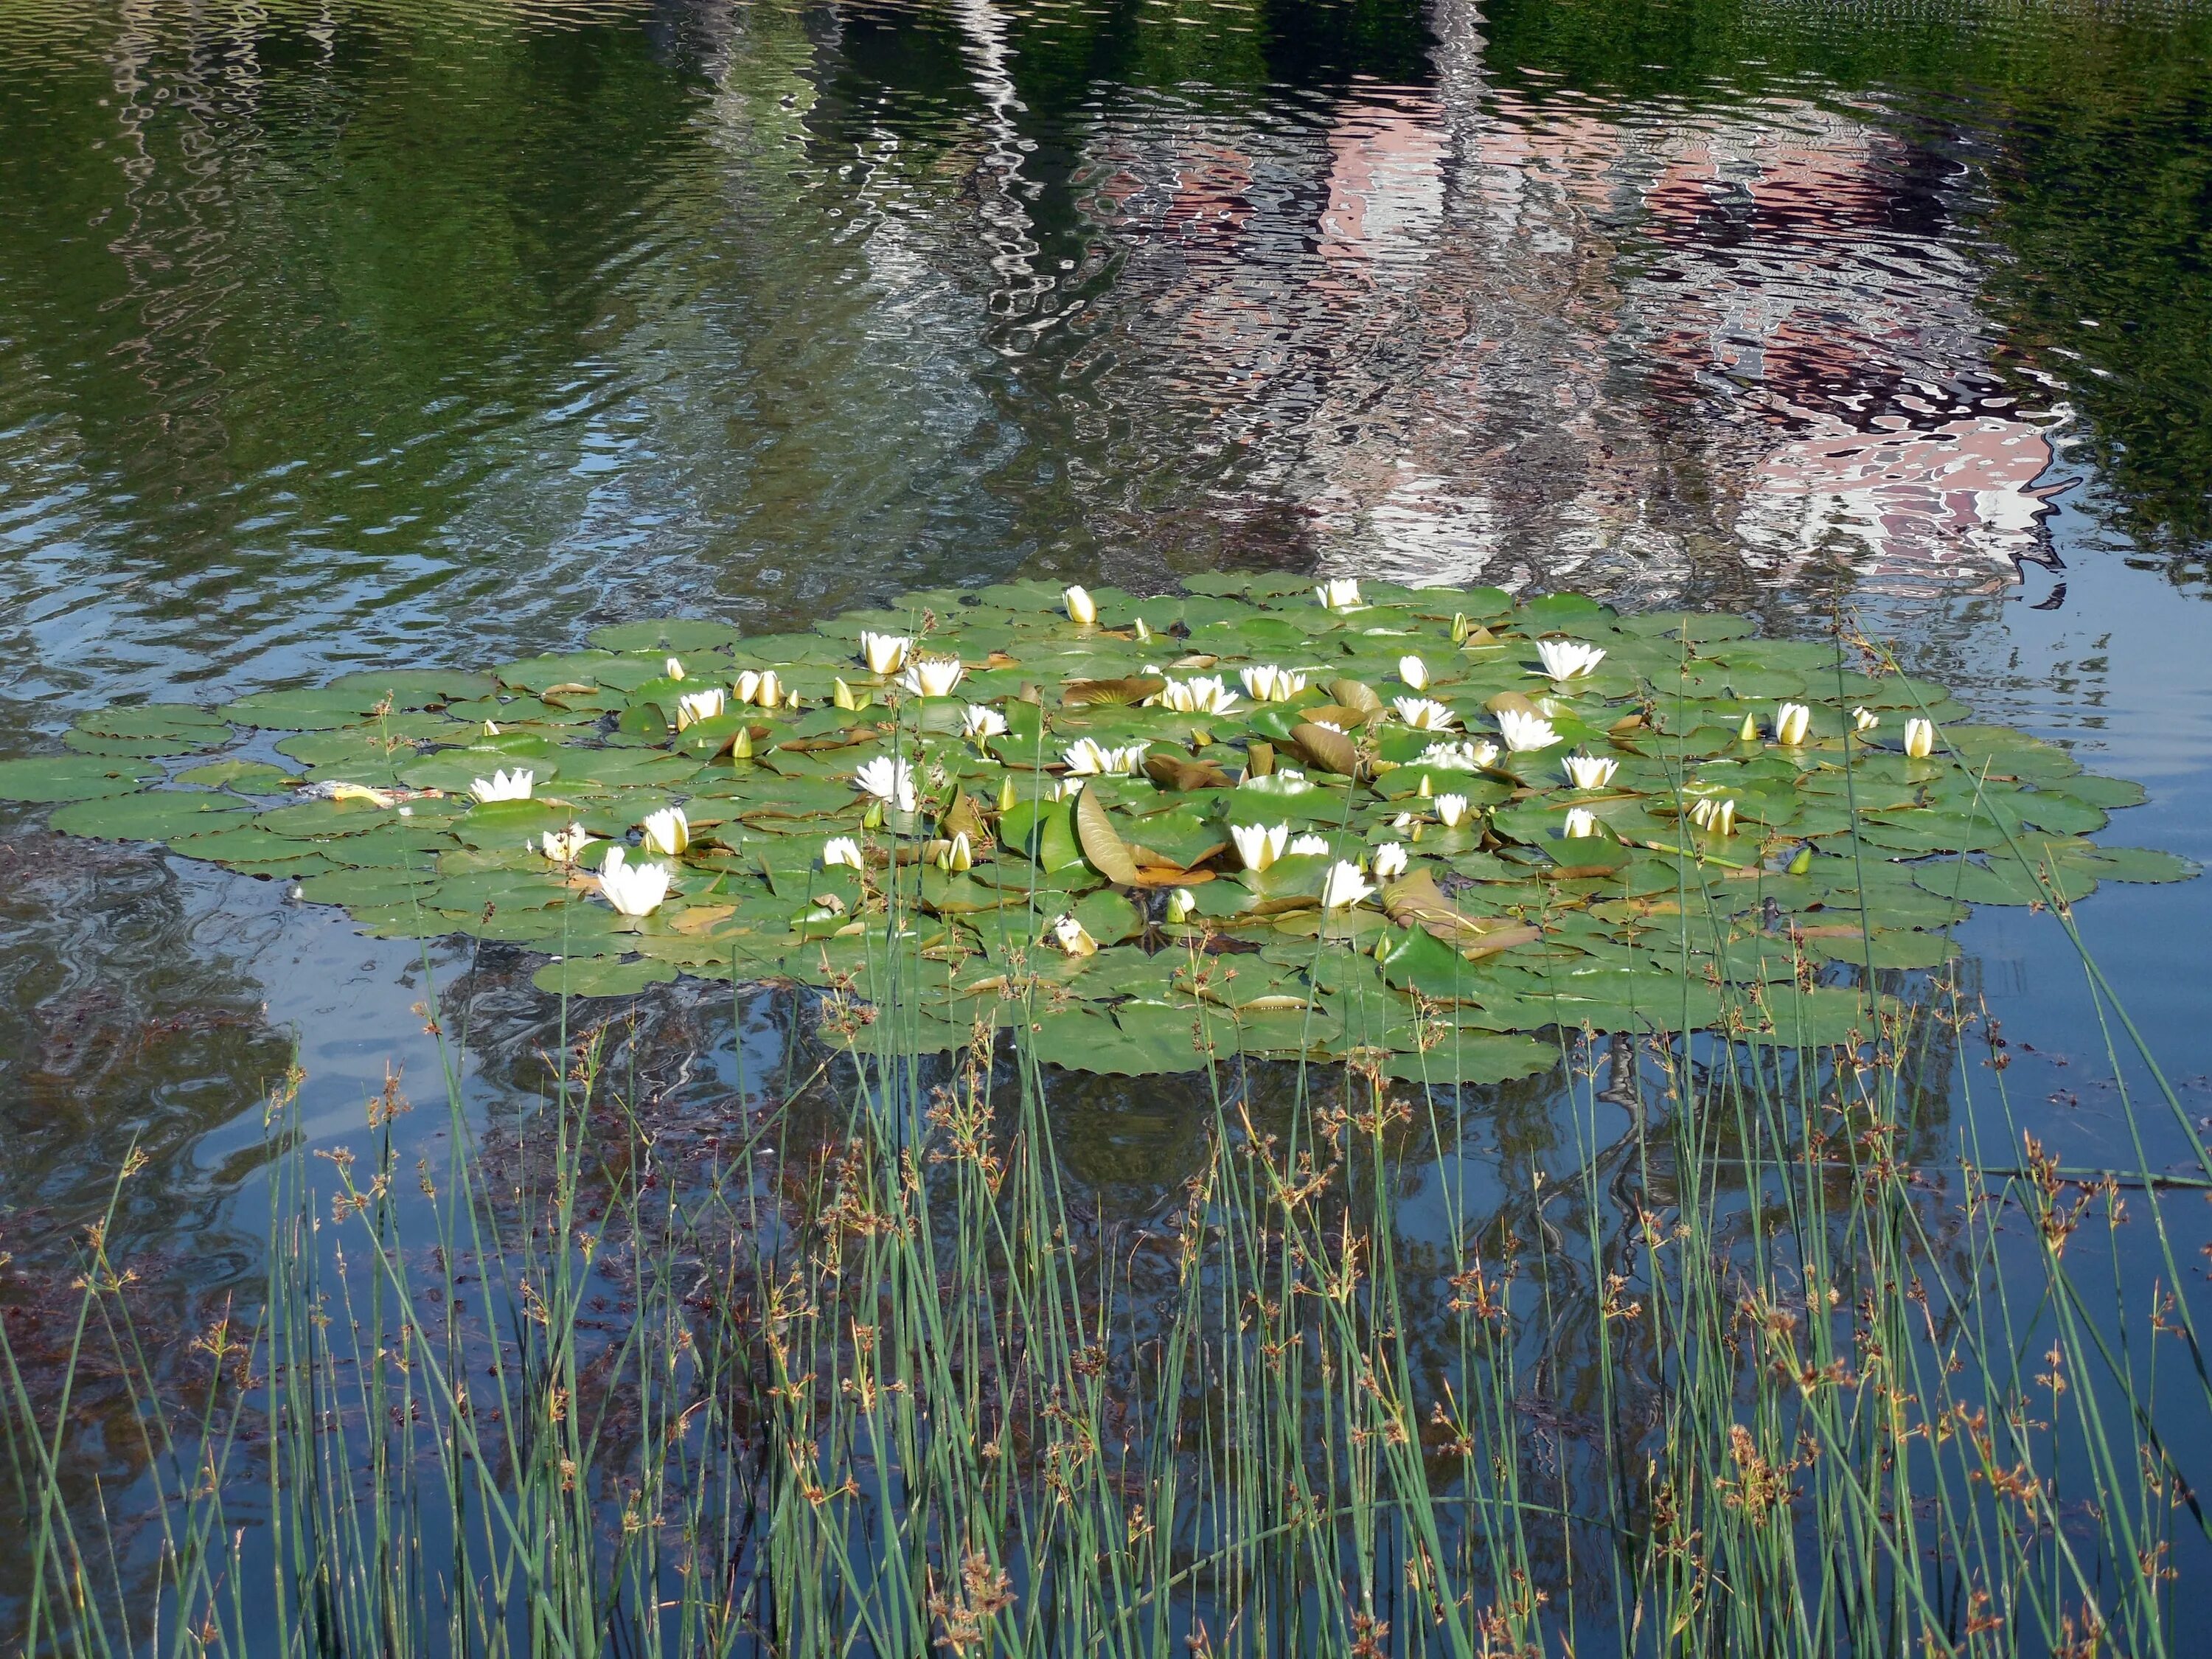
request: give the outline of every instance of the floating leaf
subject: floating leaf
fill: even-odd
[[[107,758],[71,755],[0,761],[0,799],[40,804],[90,799],[96,797],[126,794],[162,775],[159,768],[145,766],[127,758]]]

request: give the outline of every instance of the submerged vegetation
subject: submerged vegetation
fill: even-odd
[[[463,1090],[468,1003],[424,1007],[447,1055],[445,1135],[412,1141],[397,1079],[368,1107],[369,1147],[303,1152],[289,1085],[272,1096],[265,1292],[198,1336],[183,1387],[96,1229],[84,1244],[61,1382],[33,1382],[5,1325],[5,1428],[29,1570],[17,1616],[26,1651],[276,1654],[2154,1654],[2176,1647],[2174,1577],[2209,1540],[2191,1466],[2211,1401],[2171,1194],[2212,1188],[2212,1163],[2156,1069],[2197,1170],[2069,1170],[2011,1118],[2001,1038],[1959,972],[1948,929],[1972,902],[2043,905],[2060,929],[2098,880],[2185,878],[2181,860],[2081,839],[2141,793],[1971,714],[1865,641],[1761,641],[1732,617],[1620,616],[1589,602],[1232,577],[1163,600],[1016,586],[944,595],[767,640],[684,622],[602,629],[593,650],[474,672],[396,671],[201,709],[113,708],[80,721],[65,757],[0,767],[0,790],[58,799],[64,831],[151,838],[344,905],[371,931],[541,952],[538,986],[561,994],[537,1108],[520,1123],[480,1123]],[[654,994],[678,971],[787,995],[781,1063],[712,1135],[672,1117],[654,1084]],[[1183,1074],[1124,1088],[1186,1091],[1196,1144],[1182,1189],[1114,1206],[1072,1190],[1062,1114],[1074,1072]],[[130,1491],[66,1495],[67,1432],[85,1366],[122,1394],[106,1431],[142,1443]],[[2086,994],[2128,1033],[2085,955]]]
[[[979,1026],[1025,1024],[1057,1065],[1123,1074],[1193,1071],[1209,1055],[1376,1059],[1386,1076],[1496,1082],[1553,1062],[1537,1031],[1716,1030],[1778,1045],[1876,1042],[1896,1002],[1862,996],[1878,974],[1941,965],[1968,903],[2071,903],[2104,879],[2171,881],[2192,873],[2182,860],[2082,839],[2142,793],[2022,733],[1988,726],[1863,640],[1766,641],[1730,616],[1621,616],[1588,599],[1233,574],[1158,599],[1030,583],[936,592],[763,639],[681,620],[602,629],[593,649],[469,672],[397,668],[229,704],[109,708],[79,720],[67,757],[0,763],[0,794],[64,800],[53,825],[78,835],[166,840],[176,852],[285,880],[386,936],[477,935],[546,952],[538,986],[567,995],[628,994],[678,975],[827,988],[826,1018],[848,1044],[893,1010],[898,1053],[957,1050]]]

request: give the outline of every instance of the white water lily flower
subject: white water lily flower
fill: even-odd
[[[1600,823],[1595,814],[1583,807],[1571,808],[1565,817],[1564,831],[1565,837],[1571,839],[1592,838],[1601,835]]]
[[[1595,669],[1607,654],[1605,650],[1578,641],[1546,640],[1538,642],[1536,648],[1546,675],[1555,680],[1564,680],[1588,674]]]
[[[864,856],[856,839],[848,836],[830,837],[824,843],[821,855],[824,869],[842,866],[862,872],[866,868]]]
[[[1563,757],[1562,764],[1573,787],[1585,790],[1602,788],[1608,785],[1618,769],[1618,762],[1614,758],[1594,757],[1584,752]]]
[[[1095,955],[1099,948],[1097,942],[1079,921],[1071,915],[1062,915],[1053,922],[1049,931],[1052,940],[1071,957],[1081,957]]]
[[[1706,799],[1696,802],[1692,811],[1692,819],[1696,825],[1717,836],[1732,836],[1735,813],[1735,802],[1731,799]]]
[[[1373,895],[1376,890],[1364,877],[1358,865],[1340,860],[1331,867],[1323,879],[1321,899],[1324,910],[1343,909],[1354,906]]]
[[[469,793],[479,803],[531,799],[534,781],[534,772],[528,769],[517,768],[511,771],[496,769],[490,779],[478,778],[472,781]]]
[[[1195,896],[1189,888],[1176,888],[1170,893],[1165,905],[1165,917],[1169,921],[1177,923],[1186,922],[1194,915],[1196,908]]]
[[[951,873],[963,872],[972,868],[974,860],[971,842],[964,830],[956,833],[946,844],[937,860],[939,868]]]
[[[1433,743],[1425,748],[1413,763],[1417,765],[1450,769],[1477,770],[1488,767],[1496,760],[1499,752],[1496,744],[1486,740]]]
[[[1268,826],[1238,824],[1230,826],[1232,840],[1244,868],[1254,871],[1263,871],[1272,866],[1284,853],[1289,840],[1289,827],[1286,823]]]
[[[1079,776],[1102,775],[1108,769],[1107,751],[1093,738],[1084,736],[1062,750],[1062,760],[1071,774]]]
[[[1227,689],[1222,678],[1217,677],[1195,677],[1187,681],[1167,680],[1158,699],[1162,705],[1175,712],[1201,714],[1227,714],[1238,702],[1237,694]]]
[[[580,823],[573,822],[559,832],[544,832],[539,839],[544,854],[550,861],[563,865],[572,865],[582,851],[592,842],[593,838]]]
[[[916,806],[912,769],[906,761],[889,755],[875,757],[862,763],[854,773],[854,782],[861,789],[902,812],[912,812]]]
[[[1561,739],[1550,721],[1540,716],[1509,708],[1498,713],[1500,732],[1508,750],[1516,752],[1540,750],[1553,746]]]
[[[1457,828],[1469,817],[1469,802],[1466,796],[1456,794],[1447,794],[1436,797],[1435,805],[1439,821],[1447,828]]]
[[[1103,750],[1105,769],[1108,774],[1115,775],[1133,775],[1141,769],[1149,744],[1145,741],[1132,744]]]
[[[1407,851],[1403,843],[1390,842],[1382,844],[1376,848],[1372,860],[1374,872],[1379,878],[1392,879],[1402,874],[1407,867],[1409,860]]]
[[[1296,837],[1288,845],[1287,851],[1291,855],[1326,856],[1332,851],[1328,841],[1322,836],[1309,833]]]
[[[1006,717],[996,710],[982,706],[970,704],[965,707],[963,718],[963,735],[968,738],[979,743],[1006,733],[1009,728]]]
[[[1255,702],[1285,701],[1305,690],[1308,678],[1307,673],[1285,669],[1273,665],[1255,665],[1239,670],[1239,676],[1246,695]]]
[[[682,808],[672,807],[659,810],[647,815],[639,824],[645,849],[673,857],[681,854],[688,847],[690,839],[688,819]]]
[[[1363,608],[1358,581],[1354,579],[1339,578],[1329,580],[1314,588],[1316,600],[1325,608],[1337,612]]]
[[[1079,585],[1072,585],[1064,590],[1063,599],[1069,619],[1079,625],[1089,626],[1097,624],[1097,616],[1096,603],[1085,588]]]
[[[1855,730],[1862,734],[1876,729],[1880,723],[1880,716],[1863,706],[1853,708],[1852,714]]]
[[[860,635],[860,653],[870,672],[879,676],[895,675],[905,665],[915,642],[911,636],[876,633],[865,630]]]
[[[1449,706],[1431,699],[1418,697],[1400,697],[1393,699],[1393,707],[1400,720],[1408,727],[1415,730],[1438,731],[1450,730],[1458,725],[1458,716]]]
[[[1923,760],[1931,755],[1936,733],[1935,726],[1928,719],[1915,717],[1907,720],[1905,732],[1905,751],[1909,757]]]
[[[917,656],[901,677],[900,684],[908,691],[923,696],[939,697],[949,696],[964,676],[964,666],[957,657],[933,656]]]
[[[1400,658],[1398,665],[1398,673],[1402,683],[1416,692],[1425,690],[1430,682],[1430,672],[1420,656],[1409,654]]]
[[[1774,732],[1777,741],[1786,746],[1802,746],[1808,734],[1811,712],[1807,705],[1784,702],[1778,706],[1774,724]]]
[[[734,683],[734,699],[740,705],[755,704],[764,708],[772,709],[777,707],[781,699],[781,690],[778,677],[774,671],[757,672],[747,670],[738,673]]]
[[[611,847],[597,881],[601,895],[617,913],[629,917],[641,917],[650,914],[665,900],[672,875],[667,866],[660,864],[628,865],[622,847]]]
[[[684,665],[677,656],[670,655],[665,659],[664,668],[665,677],[672,680],[680,681],[685,677]]]
[[[696,692],[678,696],[677,729],[680,732],[698,722],[719,716],[724,713],[726,706],[726,696],[722,688],[716,686]]]

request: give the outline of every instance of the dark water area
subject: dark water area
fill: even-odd
[[[2196,7],[1625,0],[841,5],[102,6],[32,1],[0,9],[0,757],[49,750],[75,713],[121,700],[216,701],[373,664],[473,665],[575,645],[599,623],[681,612],[773,631],[920,586],[1046,575],[1143,588],[1206,569],[1279,567],[1748,611],[1777,633],[1816,633],[1848,612],[1987,716],[2058,739],[2151,793],[2103,836],[2212,860],[2212,16]],[[154,850],[52,838],[38,808],[0,817],[0,1249],[15,1252],[9,1331],[46,1352],[75,1247],[133,1148],[151,1160],[116,1226],[152,1313],[183,1329],[255,1283],[265,1223],[264,1097],[298,1050],[307,1139],[347,1143],[392,1065],[435,1092],[432,1012],[470,1014],[469,1100],[491,1122],[531,1097],[555,1015],[527,966],[360,938],[342,914]],[[2053,918],[2002,910],[1965,925],[1966,973],[2014,1039],[2007,1114],[1981,1089],[1934,1133],[2035,1132],[2080,1168],[2137,1163],[2102,1024]],[[2191,1115],[2212,1121],[2212,884],[2101,889],[2077,921]],[[1066,1164],[1095,1206],[1138,1213],[1174,1203],[1200,1142],[1199,1104],[1172,1086],[1070,1082]],[[643,1000],[667,1109],[711,1117],[775,1062],[778,1011],[690,983]],[[1450,1155],[1522,1173],[1577,1156],[1540,1107],[1470,1108]],[[82,1467],[127,1480],[136,1454],[88,1408]],[[2164,1108],[2138,1116],[2154,1166],[2186,1150]]]

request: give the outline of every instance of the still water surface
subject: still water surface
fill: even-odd
[[[1234,565],[1582,589],[1622,602],[1753,611],[1778,632],[1820,628],[1841,607],[1991,716],[2079,744],[2091,766],[2145,781],[2107,837],[2212,858],[2212,16],[2197,8],[2012,3],[1737,4],[1735,0],[946,0],[942,5],[290,5],[220,9],[28,1],[0,9],[0,754],[49,747],[74,712],[137,696],[207,702],[366,663],[467,663],[572,646],[597,623],[671,611],[775,629],[918,586],[1059,574],[1140,587]],[[426,995],[474,1015],[472,1097],[488,1113],[520,1098],[550,1015],[526,968],[429,988],[408,949],[355,937],[340,914],[143,849],[56,843],[35,810],[0,823],[0,1247],[17,1253],[11,1329],[34,1335],[43,1267],[101,1202],[135,1143],[155,1158],[122,1233],[153,1291],[189,1322],[258,1271],[264,1091],[298,1042],[319,1142],[356,1137],[388,1061],[428,1083],[436,1060],[411,1011]],[[1976,975],[2009,1033],[2029,1044],[2009,1078],[2016,1109],[2070,1164],[2132,1163],[2094,1016],[2050,918],[1979,917],[1963,933]],[[2106,888],[2081,911],[2090,942],[2194,1111],[2212,1115],[2212,886]],[[1070,1086],[1068,1158],[1103,1202],[1141,1212],[1174,1201],[1198,1141],[1196,1115],[1171,1089]],[[659,1080],[706,1112],[775,1024],[682,986],[655,994],[696,1036],[696,1057]],[[1571,1149],[1539,1126],[1469,1121],[1455,1155],[1540,1167]],[[129,1453],[89,1424],[84,1457],[127,1474]]]

